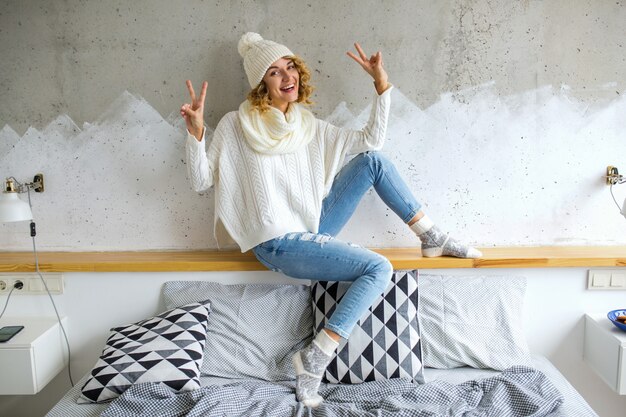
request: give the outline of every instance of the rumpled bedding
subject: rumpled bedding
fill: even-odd
[[[419,385],[407,379],[395,379],[362,383],[357,385],[322,385],[319,392],[326,400],[317,409],[310,409],[297,402],[295,396],[295,382],[270,382],[255,380],[248,380],[219,385],[208,385],[197,390],[175,394],[164,384],[139,384],[133,386],[111,403],[103,413],[102,417],[176,417],[247,416],[297,417],[306,416],[343,417],[370,416],[460,417],[545,416],[557,410],[563,401],[562,395],[542,372],[526,366],[514,366],[495,376],[479,380],[469,381],[456,385],[439,380]]]

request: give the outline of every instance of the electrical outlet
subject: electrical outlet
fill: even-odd
[[[12,295],[23,294],[35,295],[42,294],[47,294],[45,287],[41,279],[37,273],[0,273],[0,295],[5,295],[14,289]],[[44,279],[51,294],[62,294],[64,289],[63,274],[47,272],[41,274]],[[23,285],[21,289],[13,288],[20,281]]]
[[[587,290],[626,290],[626,268],[622,269],[610,270],[589,270],[588,275]]]

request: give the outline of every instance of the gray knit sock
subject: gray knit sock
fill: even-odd
[[[462,244],[441,231],[426,215],[409,227],[419,236],[422,243],[422,255],[425,257],[452,256],[462,258],[478,258],[482,256],[482,253],[473,247]]]
[[[331,339],[323,329],[308,346],[295,353],[293,357],[293,362],[296,373],[296,394],[297,400],[310,407],[317,407],[323,402],[323,398],[317,394],[322,377],[339,343]]]

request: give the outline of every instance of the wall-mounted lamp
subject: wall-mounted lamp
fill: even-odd
[[[610,185],[610,189],[611,195],[621,214],[626,218],[626,198],[621,207],[615,198],[612,189],[613,185],[626,183],[626,179],[623,175],[619,174],[618,168],[614,166],[607,166],[606,176],[605,177],[607,185]]]
[[[44,179],[43,174],[35,174],[33,182],[21,184],[13,176],[6,179],[4,187],[0,196],[0,222],[15,222],[32,220],[33,217],[30,202],[30,190],[37,192],[44,192]],[[28,193],[28,203],[21,200],[17,195],[21,193]],[[34,236],[35,231],[34,222],[31,221],[31,235]]]
[[[68,372],[71,385],[74,386],[71,369],[70,347],[66,332],[54,301],[40,270],[35,239],[36,231],[31,208],[30,195],[30,190],[40,193],[44,191],[44,175],[40,173],[35,175],[32,182],[23,184],[17,181],[13,176],[6,179],[0,198],[0,222],[9,222],[30,221],[30,232],[33,242],[33,251],[35,262],[35,270],[39,277],[50,299],[53,306],[68,349]],[[21,193],[28,193],[28,203],[21,200],[17,195]],[[10,292],[4,310],[9,302]],[[3,309],[0,318],[4,313]]]

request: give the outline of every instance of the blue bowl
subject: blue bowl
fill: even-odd
[[[626,324],[620,322],[615,319],[619,316],[626,316],[626,309],[618,309],[620,310],[616,310],[610,311],[607,315],[607,316],[612,323],[621,330],[626,332]]]

